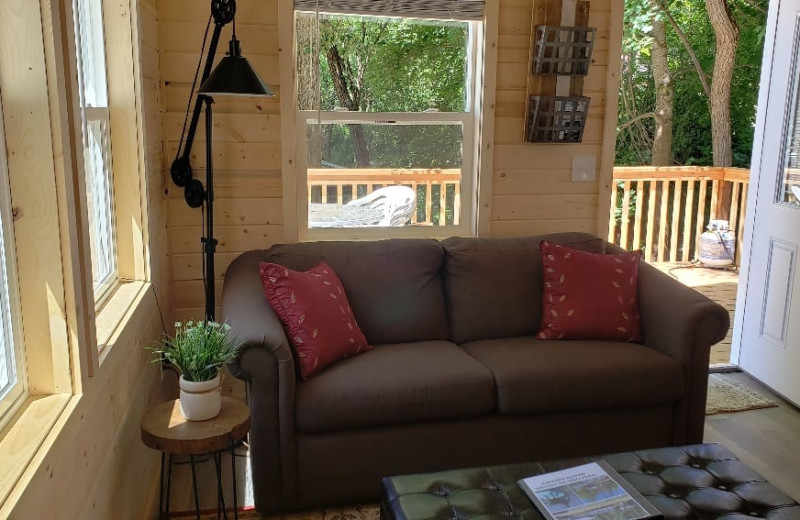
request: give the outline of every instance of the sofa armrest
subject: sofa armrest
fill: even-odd
[[[251,410],[251,447],[252,471],[261,475],[253,479],[254,485],[265,489],[254,489],[259,510],[275,510],[282,499],[295,493],[297,464],[294,434],[294,409],[296,376],[294,359],[282,323],[269,304],[264,294],[258,269],[258,262],[264,256],[264,251],[249,251],[236,258],[226,272],[222,298],[222,317],[231,327],[233,336],[242,344],[239,354],[228,366],[234,376],[246,381],[248,385],[248,398]],[[262,503],[265,499],[276,503]]]
[[[222,296],[222,312],[224,321],[231,326],[233,336],[241,343],[243,352],[250,348],[262,348],[271,353],[279,364],[290,370],[294,382],[294,362],[288,341],[282,324],[265,297],[259,273],[259,262],[265,253],[256,249],[242,254],[231,263],[226,271]],[[243,355],[229,365],[234,376],[250,381],[255,374],[260,374],[275,378],[276,373],[266,374],[262,372],[268,367],[260,367],[252,364],[246,365],[242,362]]]
[[[643,334],[643,343],[676,359],[682,364],[686,380],[685,399],[685,429],[679,427],[675,434],[677,442],[686,443],[702,442],[710,349],[715,344],[725,338],[730,324],[730,316],[726,309],[695,290],[682,284],[650,265],[642,262],[639,272],[638,294]]]
[[[231,325],[233,334],[241,346],[240,355],[228,365],[232,375],[249,382],[258,377],[274,378],[286,374],[293,384],[295,379],[295,372],[294,361],[289,344],[281,322],[272,309],[265,309],[256,316],[252,316],[251,306],[243,305],[226,305],[225,318],[226,322]],[[252,355],[251,349],[259,349],[270,354],[273,359],[264,364],[264,356]],[[292,395],[294,390],[292,383]]]
[[[694,289],[686,286],[650,265],[643,262],[640,267],[638,293],[643,332],[644,343],[673,357],[684,363],[690,363],[695,360],[708,364],[708,352],[711,346],[725,338],[730,325],[730,316],[726,309]]]

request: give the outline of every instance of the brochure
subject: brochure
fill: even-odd
[[[620,520],[659,519],[663,518],[660,512],[638,492],[605,461],[600,461],[522,479],[518,484],[548,520]]]

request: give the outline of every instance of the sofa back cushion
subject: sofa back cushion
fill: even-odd
[[[284,244],[271,247],[262,260],[283,265],[294,270],[305,271],[322,260],[333,268],[341,281],[354,314],[367,340],[371,345],[429,340],[449,339],[441,272],[444,254],[440,243],[432,239],[390,239],[374,241],[339,241]]]
[[[444,281],[451,340],[457,343],[486,339],[533,335],[539,331],[542,308],[542,270],[540,242],[545,239],[551,242],[590,252],[605,253],[605,242],[598,237],[584,233],[559,233],[548,235],[514,238],[449,238],[443,242],[445,253]]]

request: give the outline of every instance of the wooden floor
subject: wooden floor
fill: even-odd
[[[714,415],[706,417],[704,438],[704,442],[719,442],[727,447],[741,459],[779,488],[800,503],[800,410],[785,401],[745,373],[732,374],[739,381],[763,393],[779,403],[779,407],[761,409],[735,413]]]
[[[739,278],[738,270],[728,269],[719,269],[704,267],[700,264],[688,263],[655,263],[654,266],[686,285],[692,287],[723,306],[729,311],[731,326],[725,339],[712,347],[710,357],[710,365],[725,365],[730,363],[732,332]]]
[[[796,500],[800,502],[800,410],[783,400],[746,374],[739,372],[732,375],[735,379],[764,393],[779,403],[779,407],[708,416],[706,422],[704,442],[720,442],[771,482]],[[176,465],[173,476],[171,511],[194,511],[190,466],[185,463]],[[213,461],[205,459],[197,464],[201,509],[215,509],[216,483]],[[246,455],[246,445],[237,449],[238,501],[240,505],[253,505],[251,481]],[[223,458],[223,479],[225,491],[226,505],[231,505],[230,457]],[[227,395],[243,395],[243,388],[238,380],[228,377],[226,387]]]

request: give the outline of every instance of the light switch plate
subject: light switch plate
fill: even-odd
[[[596,156],[574,156],[572,163],[572,182],[586,182],[595,181],[596,177]]]

